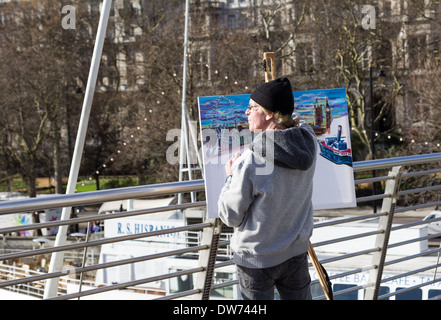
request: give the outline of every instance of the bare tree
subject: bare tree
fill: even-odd
[[[375,1],[347,0],[335,2],[319,0],[298,1],[256,1],[248,7],[226,14],[214,2],[200,1],[191,6],[191,15],[187,79],[187,103],[192,120],[198,120],[197,96],[248,93],[264,79],[261,65],[263,51],[276,51],[277,74],[290,76],[295,90],[346,87],[353,138],[361,148],[360,158],[371,157],[371,117],[373,112],[376,131],[392,131],[400,127],[393,119],[396,97],[403,93],[403,85],[409,64],[405,48],[422,42],[418,39],[407,39],[402,36],[412,19],[425,19],[438,24],[430,10],[435,3],[422,0],[415,1],[404,11],[407,16],[401,19],[389,19],[382,6],[377,8],[375,30],[362,27],[364,5],[374,5]],[[107,39],[91,116],[82,173],[136,174],[144,181],[168,181],[176,178],[176,166],[168,166],[165,161],[165,151],[170,144],[165,137],[168,130],[180,127],[181,114],[184,25],[183,2],[176,0],[157,0],[153,1],[118,1],[109,24],[109,34],[116,35]],[[94,2],[81,3],[74,1],[49,2],[31,1],[1,3],[2,9],[8,18],[1,26],[0,41],[2,62],[0,76],[0,106],[1,162],[10,174],[20,172],[28,180],[45,171],[59,177],[68,164],[80,109],[81,91],[86,83],[100,9]],[[61,28],[61,7],[66,4],[74,5],[77,10],[75,31]],[[370,106],[369,70],[372,66],[386,71],[389,79],[383,84],[373,83],[373,110]],[[427,51],[419,51],[411,55],[412,64],[425,62],[421,58]]]
[[[437,150],[440,148],[441,134],[441,124],[439,120],[441,116],[441,107],[439,103],[441,96],[439,89],[441,85],[441,61],[437,51],[432,57],[425,62],[425,68],[426,72],[422,74],[416,74],[411,77],[411,85],[415,108],[412,116],[413,123],[409,136],[406,140],[408,146],[407,151],[412,153],[431,152],[431,150]]]
[[[96,117],[95,128],[90,128],[89,142],[88,146],[90,167],[96,168],[95,173],[103,174],[108,173],[138,175],[140,183],[169,181],[176,180],[176,167],[166,165],[165,156],[169,144],[166,139],[167,130],[180,127],[181,107],[182,72],[183,23],[182,10],[176,15],[175,8],[182,9],[182,2],[169,0],[171,1],[140,1],[137,6],[125,1],[116,15],[120,18],[110,26],[118,36],[109,40],[104,50],[105,62],[102,67],[101,75],[107,79],[106,93],[100,94],[100,101],[92,115]],[[191,84],[187,91],[192,92]]]
[[[85,59],[79,57],[79,51],[83,55],[84,32],[68,32],[61,27],[61,3],[53,2],[29,1],[2,4],[2,11],[6,20],[2,27],[0,42],[2,58],[2,70],[0,78],[3,92],[1,100],[3,116],[1,128],[10,143],[4,149],[5,157],[19,166],[19,170],[27,182],[31,198],[36,195],[36,177],[52,165],[53,169],[44,173],[54,174],[56,182],[56,193],[63,192],[61,178],[63,166],[61,133],[64,126],[70,119],[66,119],[67,101],[72,98],[70,94],[72,88],[76,92],[81,85],[81,78],[83,66],[78,64]]]

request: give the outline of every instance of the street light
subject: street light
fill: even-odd
[[[375,148],[374,139],[375,135],[374,128],[374,123],[375,115],[374,117],[373,96],[373,70],[374,68],[371,63],[369,71],[370,97],[370,101],[371,117],[371,146],[372,160],[375,159]],[[385,74],[384,70],[379,70],[379,71],[376,77],[380,83],[384,83],[386,76],[386,72]],[[374,199],[373,204],[373,210],[375,214],[377,211],[376,205],[376,201]],[[372,186],[372,190],[374,196],[375,194],[375,182],[373,182]],[[372,176],[374,179],[375,175],[375,170],[372,170]]]

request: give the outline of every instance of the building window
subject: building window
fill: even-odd
[[[415,70],[424,68],[424,66],[427,56],[427,46],[426,35],[421,35],[417,36],[410,37],[408,45],[409,45],[409,67],[411,70]]]
[[[170,291],[172,293],[182,292],[187,291],[193,289],[193,278],[192,274],[188,274],[190,275],[183,275],[169,279]],[[177,268],[170,268],[168,273],[173,273],[181,271],[183,271],[183,269]]]
[[[296,52],[296,65],[300,72],[312,72],[314,69],[314,61],[312,45],[310,44],[305,43],[297,45]]]
[[[236,28],[236,16],[234,15],[228,15],[228,28]]]
[[[391,1],[386,1],[384,5],[384,15],[385,17],[389,17],[393,14],[392,13]]]

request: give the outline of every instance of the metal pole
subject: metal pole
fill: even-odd
[[[87,261],[87,253],[88,247],[85,247],[83,251],[83,254],[81,267],[84,268]],[[89,221],[87,225],[87,230],[85,242],[88,243],[90,235],[90,228],[91,224]],[[78,292],[80,293],[82,289],[84,272],[81,272],[80,275],[80,280]],[[80,297],[78,297],[78,300],[80,300]]]
[[[184,150],[186,151],[187,157],[187,167],[189,178],[189,180],[192,180],[192,174],[190,168],[191,163],[190,162],[188,141],[187,122],[186,115],[187,111],[186,102],[186,87],[187,75],[188,53],[188,34],[189,12],[189,0],[186,0],[185,9],[185,20],[184,43],[184,50],[183,73],[182,98],[182,108],[180,148],[179,150],[180,154],[180,160],[179,181],[183,181],[184,159]],[[178,194],[178,203],[182,203],[182,194]]]
[[[389,194],[392,196],[383,199],[381,211],[387,215],[380,217],[378,224],[378,229],[383,231],[377,235],[375,242],[375,247],[379,250],[373,253],[371,266],[375,267],[369,272],[369,283],[375,284],[374,285],[366,289],[365,300],[377,300],[378,298],[384,267],[390,236],[393,218],[394,216],[395,210],[402,173],[401,172],[402,166],[394,166],[387,176],[394,178],[387,181],[386,185],[385,194]]]
[[[371,119],[371,144],[372,160],[376,159],[375,158],[375,150],[374,139],[375,135],[374,128],[374,119],[373,96],[373,77],[372,72],[373,74],[373,68],[371,64],[369,71],[370,94],[370,99]],[[374,199],[373,201],[373,212],[376,213],[377,211],[376,201]],[[372,194],[375,195],[375,182],[373,182],[372,185]],[[374,179],[375,175],[375,170],[372,170],[372,176]]]
[[[91,65],[85,96],[83,104],[81,117],[78,130],[76,143],[70,171],[66,194],[75,193],[75,189],[77,181],[87,130],[91,108],[95,90],[97,77],[105,39],[108,21],[109,19],[112,0],[104,0],[101,13]],[[57,252],[52,254],[49,270],[49,273],[53,272],[60,271],[62,267],[64,256],[64,252]],[[59,278],[54,278],[47,281],[44,294],[44,299],[50,298],[57,295]],[[54,246],[60,246],[65,244],[68,226],[64,225],[59,227]],[[60,220],[67,220],[70,216],[71,206],[63,208]]]
[[[196,275],[195,284],[195,288],[201,291],[193,297],[196,300],[209,300],[211,291],[217,254],[222,226],[222,221],[218,218],[211,218],[208,220],[212,226],[204,228],[202,236],[201,245],[205,245],[209,248],[202,250],[199,254],[199,266],[204,268],[204,270]]]

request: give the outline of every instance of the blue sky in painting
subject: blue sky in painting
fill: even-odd
[[[236,127],[241,124],[245,129],[247,126],[247,117],[245,113],[249,103],[249,94],[242,95],[233,95],[215,96],[199,97],[198,99],[201,121],[201,125],[202,129],[229,126]]]
[[[331,107],[332,117],[334,119],[349,115],[348,114],[347,111],[346,90],[347,89],[342,88],[338,89],[329,89],[317,90],[303,91],[293,92],[294,96],[295,104],[295,111],[299,113],[307,122],[314,122],[314,111],[313,107],[316,102],[316,97],[320,103],[325,103],[325,98],[328,97],[328,102]]]
[[[245,94],[241,95],[232,95],[212,96],[198,97],[202,129],[219,127],[223,128],[228,127],[236,127],[240,124],[243,128],[247,128],[247,117],[245,114],[249,101],[250,94]],[[317,97],[319,102],[325,103],[327,97],[330,105],[333,119],[339,118],[347,115],[346,89],[343,88],[339,89],[324,89],[304,91],[297,91],[293,92],[295,103],[295,110],[308,122],[314,122],[314,111],[313,107]]]

